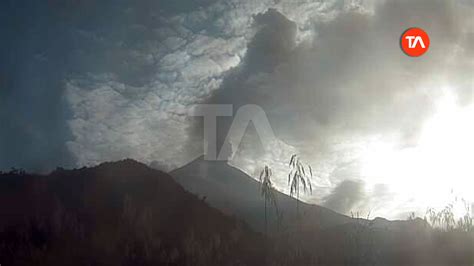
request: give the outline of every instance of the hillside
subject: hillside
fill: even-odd
[[[206,198],[210,205],[228,214],[237,216],[243,219],[251,225],[255,230],[264,231],[264,200],[260,192],[260,183],[256,180],[240,170],[231,166],[224,161],[207,161],[200,157],[181,168],[175,170],[170,173],[180,185],[192,193]],[[300,221],[305,230],[312,231],[354,222],[351,218],[318,205],[309,204],[299,201],[300,215],[304,218]],[[296,218],[296,200],[281,192],[275,191],[275,194],[282,225],[291,228],[295,228]],[[270,223],[269,228],[273,230],[277,230],[277,217],[275,209],[269,206],[267,212]],[[393,223],[387,222],[382,225],[391,227]],[[380,220],[376,219],[378,225]]]
[[[371,221],[363,219],[353,219],[314,205],[301,203],[302,216],[300,223],[295,223],[291,211],[296,201],[282,194],[277,195],[279,203],[288,218],[267,236],[253,231],[246,225],[245,220],[258,226],[264,216],[261,201],[258,196],[258,183],[240,171],[223,163],[196,161],[187,166],[201,179],[193,178],[195,188],[208,188],[199,195],[190,194],[168,174],[155,170],[133,160],[126,160],[118,162],[102,164],[96,167],[71,170],[59,169],[48,175],[34,175],[16,171],[0,174],[0,265],[231,265],[302,265],[472,265],[474,261],[474,237],[472,228],[465,230],[434,230],[421,220],[393,222],[379,218]],[[225,210],[225,214],[212,206]],[[269,222],[274,223],[271,216]]]
[[[1,174],[0,179],[0,249],[0,264],[5,265],[208,265],[212,263],[218,265],[260,265],[262,256],[263,237],[249,230],[244,224],[217,211],[195,196],[187,192],[168,175],[131,160],[126,160],[114,163],[105,163],[96,167],[73,170],[58,170],[46,176],[17,173]]]

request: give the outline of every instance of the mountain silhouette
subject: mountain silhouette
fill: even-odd
[[[0,175],[0,246],[0,264],[5,265],[207,265],[211,263],[215,265],[258,265],[262,263],[263,236],[252,231],[244,224],[207,205],[204,201],[187,192],[167,174],[150,168],[145,165],[132,160],[125,160],[114,163],[105,163],[96,167],[73,170],[57,170],[46,176],[17,173],[8,173]]]
[[[244,220],[256,230],[264,232],[264,200],[260,192],[260,183],[240,170],[231,166],[225,161],[209,161],[200,157],[190,163],[170,173],[175,179],[179,183],[186,189],[194,194],[206,197],[206,201],[212,206],[222,211],[227,214],[236,216]],[[309,204],[299,201],[299,210],[302,217],[301,222],[301,226],[307,230],[313,230],[331,227],[352,222],[351,218],[328,209],[317,205]],[[296,226],[296,200],[293,198],[281,192],[275,191],[276,200],[280,217],[281,226],[292,228]],[[274,221],[269,223],[269,228],[273,230],[277,230],[278,226],[277,222],[278,218],[276,209],[268,206],[269,221]]]
[[[205,197],[209,204],[227,214],[232,215],[244,220],[255,230],[263,232],[264,228],[264,199],[260,191],[260,183],[242,171],[230,165],[225,161],[216,161],[206,160],[201,156],[182,167],[170,172],[176,181],[193,194]],[[296,222],[304,231],[321,230],[363,222],[371,222],[371,227],[396,231],[406,230],[412,227],[421,228],[428,226],[425,221],[418,219],[411,221],[405,221],[401,220],[393,221],[378,217],[370,221],[365,217],[349,217],[324,207],[299,201],[300,221],[296,221],[296,199],[276,190],[275,195],[278,207],[279,219],[276,209],[271,206],[267,206],[269,219],[274,221],[269,227],[274,230],[279,230],[276,220],[280,219],[280,225],[290,229],[296,227]]]

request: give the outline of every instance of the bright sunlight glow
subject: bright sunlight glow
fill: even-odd
[[[409,202],[410,206],[420,209],[412,211],[423,212],[427,207],[441,208],[455,201],[462,202],[463,200],[474,203],[474,106],[459,106],[454,96],[447,89],[444,95],[437,104],[435,114],[424,124],[416,147],[400,148],[394,143],[384,140],[371,141],[362,153],[362,174],[368,184],[386,184],[397,196],[399,202]],[[456,215],[463,215],[467,212],[462,204],[457,204],[454,211]]]

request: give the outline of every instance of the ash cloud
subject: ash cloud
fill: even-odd
[[[440,91],[440,85],[447,80],[454,81],[454,89],[456,93],[468,94],[472,87],[464,91],[455,80],[467,69],[450,65],[451,57],[456,55],[449,52],[454,42],[467,52],[470,48],[462,41],[465,36],[465,18],[459,18],[460,7],[449,1],[385,1],[376,5],[374,13],[351,10],[340,13],[335,19],[328,22],[315,22],[314,42],[306,42],[295,47],[295,34],[291,28],[296,28],[295,23],[286,19],[281,13],[272,9],[256,17],[258,32],[248,46],[247,55],[238,70],[227,77],[220,89],[215,92],[209,103],[232,103],[238,107],[244,104],[255,103],[263,106],[272,120],[272,124],[282,138],[291,144],[308,141],[314,142],[315,135],[324,141],[327,135],[396,133],[400,136],[402,142],[415,140],[421,122],[431,113],[434,100]],[[428,54],[420,60],[414,60],[400,53],[399,38],[404,29],[416,25],[428,30],[433,43]],[[259,29],[258,24],[259,18],[267,19]],[[456,62],[468,62],[459,57]],[[470,101],[468,97],[459,96],[465,101]]]

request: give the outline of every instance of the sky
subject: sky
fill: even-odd
[[[133,158],[164,170],[170,170],[185,164],[203,153],[203,120],[193,116],[196,104],[232,104],[234,111],[248,104],[258,105],[265,112],[275,136],[263,146],[252,126],[241,143],[230,143],[233,153],[228,162],[255,177],[265,164],[273,168],[276,188],[287,193],[287,163],[293,153],[314,168],[314,193],[303,197],[306,201],[323,205],[343,213],[358,212],[395,219],[405,218],[413,211],[422,216],[427,207],[441,208],[449,202],[474,201],[473,139],[474,31],[474,2],[470,0],[373,0],[369,1],[259,0],[186,0],[102,1],[82,0],[16,1],[2,1],[0,12],[0,122],[0,169],[18,167],[37,172],[46,172],[58,166],[69,168],[94,165],[106,161]],[[431,38],[430,50],[420,58],[407,57],[400,49],[399,39],[404,30],[414,26],[423,28]],[[222,145],[232,122],[232,116],[218,119],[218,142]]]

